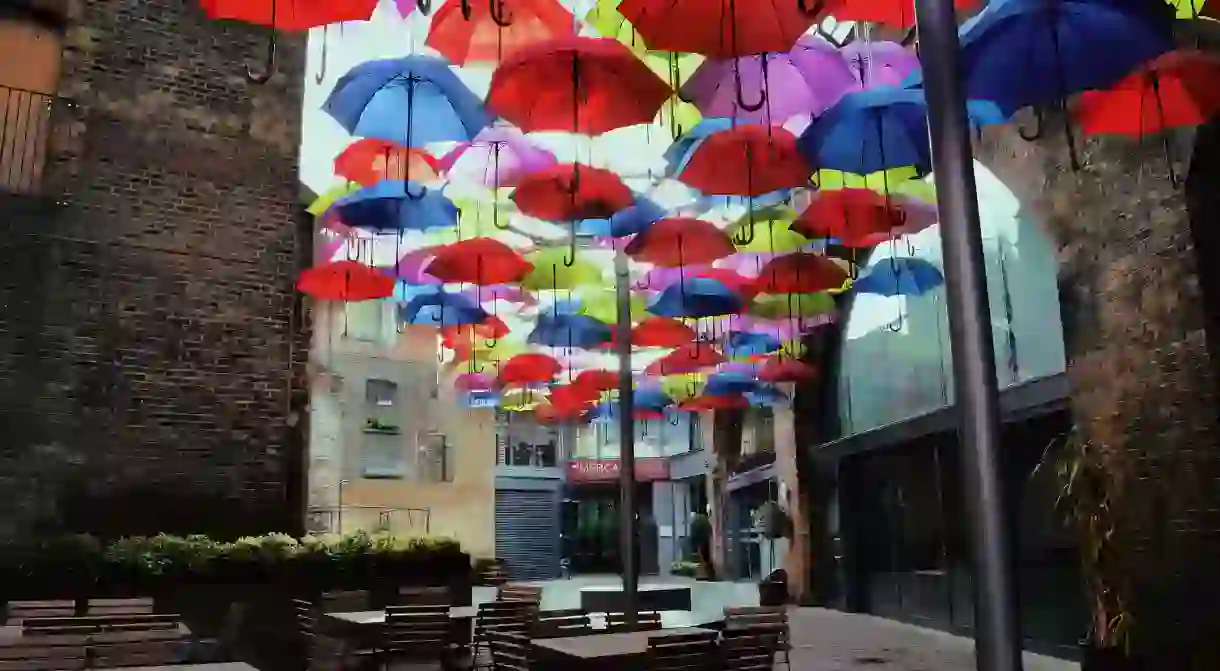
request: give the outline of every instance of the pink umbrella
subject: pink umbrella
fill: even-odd
[[[400,257],[397,263],[390,270],[396,273],[398,278],[409,284],[442,284],[441,280],[427,274],[424,270],[434,257],[436,253],[436,247],[425,247],[408,252]]]
[[[854,41],[841,49],[840,55],[848,65],[855,80],[855,89],[860,90],[885,86],[900,86],[907,76],[919,68],[919,60],[913,51],[895,42],[883,41],[876,42]]]
[[[395,5],[401,17],[406,17],[408,16],[418,9],[418,4],[417,0],[395,0]]]
[[[503,284],[467,289],[461,293],[473,300],[484,302],[499,300],[526,305],[533,305],[537,302],[533,295],[517,286]]]
[[[634,283],[633,288],[640,291],[659,291],[676,282],[681,278],[687,279],[695,277],[699,273],[711,270],[713,266],[709,265],[693,265],[680,267],[654,268],[647,272],[644,277]]]
[[[506,126],[492,126],[478,133],[471,142],[461,144],[443,157],[440,163],[442,169],[449,177],[480,184],[489,188],[515,186],[522,177],[553,165],[559,161],[553,153],[538,146],[516,129]]]

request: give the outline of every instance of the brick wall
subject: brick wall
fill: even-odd
[[[21,534],[34,525],[116,533],[168,531],[232,534],[287,528],[299,518],[309,333],[293,283],[297,272],[311,257],[310,225],[303,217],[296,174],[304,40],[281,38],[281,74],[262,88],[245,81],[245,62],[260,63],[266,31],[206,20],[194,0],[77,0],[67,3],[62,77],[52,121],[51,160],[41,196],[0,196],[0,499],[0,538]]]

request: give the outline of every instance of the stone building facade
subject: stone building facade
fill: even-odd
[[[267,30],[209,20],[194,0],[24,0],[0,7],[0,101],[9,113],[0,132],[0,259],[0,490],[0,540],[23,536],[33,529],[122,533],[195,532],[222,535],[293,529],[303,518],[303,450],[308,389],[305,377],[310,328],[294,287],[296,273],[312,261],[312,223],[304,214],[296,174],[305,40],[285,35],[279,41],[280,75],[261,87],[246,80],[246,62],[260,68]]]

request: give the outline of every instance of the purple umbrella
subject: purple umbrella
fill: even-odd
[[[517,286],[503,284],[485,286],[468,289],[462,292],[468,298],[481,302],[488,302],[498,300],[514,303],[535,305],[536,301],[531,294]]]
[[[913,51],[897,43],[888,41],[872,42],[855,41],[842,48],[840,55],[848,65],[855,82],[853,89],[858,90],[869,89],[884,86],[901,86],[902,82],[913,72],[919,68],[919,59]]]
[[[834,313],[829,313],[812,317],[769,320],[743,315],[740,320],[735,326],[739,331],[772,335],[783,340],[789,340],[821,326],[833,323],[835,319]]]
[[[691,265],[679,267],[659,267],[649,270],[642,279],[638,280],[633,284],[633,289],[641,291],[659,291],[675,283],[681,278],[689,279],[701,272],[713,269],[711,265]]]
[[[418,7],[417,0],[395,0],[395,4],[401,17],[406,17],[413,13]]]
[[[443,157],[440,162],[441,167],[451,178],[477,183],[489,188],[515,186],[522,177],[557,163],[557,157],[552,153],[536,145],[514,128],[503,126],[493,126],[480,131],[471,142],[461,144]]]
[[[820,114],[857,86],[856,80],[840,52],[825,39],[815,35],[808,35],[801,38],[790,52],[747,56],[734,59],[710,59],[704,62],[681,88],[681,98],[692,101],[706,117],[730,117],[753,123],[780,123],[792,117]]]
[[[397,274],[398,278],[409,284],[423,285],[442,284],[440,280],[427,274],[424,269],[431,262],[435,255],[435,250],[431,248],[421,248],[407,253],[400,257],[397,264],[390,269]]]

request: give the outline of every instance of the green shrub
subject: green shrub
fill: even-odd
[[[696,577],[698,573],[700,566],[699,562],[688,560],[681,560],[671,563],[670,572],[673,575],[687,577]]]

